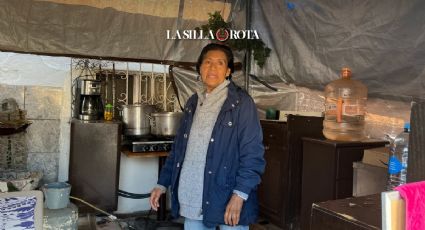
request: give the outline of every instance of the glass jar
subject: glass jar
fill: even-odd
[[[112,121],[113,119],[113,108],[112,104],[106,104],[104,112],[104,120],[108,121]]]

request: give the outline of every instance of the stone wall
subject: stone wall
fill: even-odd
[[[44,175],[43,182],[49,182],[56,181],[58,177],[58,168],[60,128],[60,117],[62,105],[63,88],[59,87],[41,86],[23,86],[0,84],[0,101],[6,98],[14,98],[18,103],[20,109],[26,110],[27,114],[27,119],[33,122],[26,131],[26,141],[28,153],[27,164],[27,168],[32,171],[42,171]]]

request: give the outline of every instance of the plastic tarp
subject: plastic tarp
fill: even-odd
[[[368,0],[270,0],[266,1],[252,0],[250,28],[257,30],[260,37],[272,50],[271,56],[263,69],[252,63],[251,68],[252,73],[271,83],[280,82],[321,90],[329,82],[339,77],[339,70],[344,66],[351,67],[355,78],[368,85],[370,96],[405,98],[424,97],[425,61],[425,42],[424,17],[425,2],[420,0],[405,1],[401,0],[382,1]],[[203,40],[177,40],[167,39],[167,29],[172,34],[177,30],[190,30],[207,22],[209,12],[220,11],[224,18],[232,22],[234,29],[245,29],[246,9],[246,1],[234,0],[225,1],[199,0],[131,0],[115,1],[93,0],[0,0],[0,50],[7,51],[65,55],[82,55],[105,58],[112,57],[139,60],[145,59],[163,61],[195,62],[201,48],[209,41]]]
[[[171,37],[178,30],[190,30],[207,23],[209,13],[220,11],[225,19],[232,17],[234,22],[245,23],[245,7],[243,1],[233,3],[231,1],[191,0],[127,0],[115,1],[93,0],[0,0],[0,50],[7,51],[47,54],[70,56],[76,55],[81,56],[99,57],[104,59],[113,58],[124,58],[138,60],[146,59],[161,61],[195,62],[200,49],[209,41],[205,40],[175,40],[167,38],[167,30]],[[244,28],[246,24],[240,24]]]
[[[338,78],[340,69],[345,66],[352,67],[354,78],[360,80],[368,86],[370,96],[412,98],[425,96],[425,13],[425,1],[419,0],[393,0],[389,1],[361,0],[271,0],[265,1],[253,0],[252,27],[257,30],[264,41],[272,50],[271,56],[262,70],[253,64],[252,72],[258,76],[262,76],[269,81],[280,81],[316,89],[323,89],[326,84]]]
[[[252,61],[250,72],[279,90],[274,92],[251,78],[249,91],[263,114],[266,108],[305,111],[323,111],[323,96],[321,92],[326,84],[339,77],[339,70],[344,66],[352,67],[354,78],[366,84],[369,90],[368,122],[380,126],[382,122],[399,127],[402,120],[408,120],[408,102],[417,97],[424,97],[425,61],[425,31],[423,27],[425,20],[425,2],[418,0],[405,1],[401,0],[382,1],[366,0],[267,0],[252,0],[250,28],[257,30],[260,37],[272,50],[271,55],[262,70]],[[195,62],[203,46],[210,41],[204,40],[177,40],[167,39],[167,31],[190,30],[207,22],[208,14],[217,10],[233,24],[233,29],[246,29],[246,1],[180,0],[131,0],[115,1],[93,0],[0,0],[0,50],[35,53],[66,55],[78,55],[107,58],[112,57],[139,60],[145,59],[162,61]],[[176,82],[183,99],[192,93],[196,82],[196,72],[175,68]],[[242,72],[235,74],[235,80],[241,86],[245,86]],[[394,98],[405,101],[401,103],[372,98],[376,96]],[[244,53],[236,52],[237,60],[243,60]]]

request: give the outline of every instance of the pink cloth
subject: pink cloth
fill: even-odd
[[[417,182],[405,184],[397,187],[396,186],[395,190],[399,191],[401,197],[405,200],[406,206],[406,230],[425,230],[425,181],[420,181],[422,182]]]

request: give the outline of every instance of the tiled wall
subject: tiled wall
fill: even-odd
[[[20,108],[25,109],[27,113],[27,117],[32,123],[26,131],[28,155],[27,166],[29,170],[42,171],[44,175],[43,182],[48,182],[57,181],[58,175],[59,144],[60,130],[60,117],[62,105],[63,88],[57,87],[35,86],[19,86],[0,84],[0,101],[6,98],[13,98],[17,101]]]

